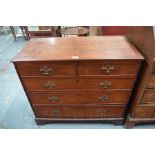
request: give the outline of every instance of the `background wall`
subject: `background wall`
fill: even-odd
[[[129,26],[103,26],[102,25],[101,30],[102,35],[125,35],[127,32],[127,27]]]

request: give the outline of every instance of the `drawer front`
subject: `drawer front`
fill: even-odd
[[[99,90],[112,89],[132,89],[134,79],[130,78],[109,78],[91,79],[81,79],[77,80],[73,78],[52,78],[48,77],[44,78],[39,78],[23,78],[23,82],[25,86],[28,91],[43,90],[63,90],[84,89],[88,90],[93,89]]]
[[[139,106],[138,109],[137,109],[135,114],[134,117],[143,118],[155,118],[155,106]]]
[[[151,90],[147,89],[144,91],[143,99],[142,97],[142,103],[147,103],[148,102],[155,103],[155,90],[149,89]]]
[[[17,63],[17,67],[21,76],[75,76],[75,63],[69,62],[19,62],[21,63]]]
[[[91,79],[90,77],[89,79],[87,78],[85,79],[84,77],[83,79],[79,79],[78,84],[77,83],[78,87],[76,88],[81,89],[79,88],[84,89],[95,89],[99,90],[112,89],[132,89],[134,81],[134,78],[100,78],[96,79],[98,78],[93,79],[93,78]]]
[[[92,63],[88,62],[80,62],[79,67],[79,75],[83,76],[86,75],[91,75],[89,76],[98,75],[115,75],[124,74],[122,75],[127,74],[136,74],[139,67],[139,64],[135,62],[135,63],[128,61],[125,63],[124,61],[122,62],[118,60],[119,61],[108,61],[90,62]]]
[[[152,75],[149,81],[147,88],[154,89],[155,89],[155,74],[152,74]]]
[[[44,90],[42,91],[60,90],[68,90],[77,88],[77,83],[76,78],[52,78],[48,77],[44,78],[37,77],[39,78],[23,78],[23,83],[27,91],[34,91],[38,90],[40,91]]]
[[[34,112],[35,110],[36,117],[41,118],[109,118],[119,118],[123,117],[125,108],[122,106],[56,106],[44,105],[40,106],[36,105],[34,107]]]
[[[31,100],[32,104],[96,104],[100,105],[105,104],[127,104],[129,97],[130,91],[106,91],[102,92],[37,92],[39,93],[32,92],[28,92],[28,94]]]

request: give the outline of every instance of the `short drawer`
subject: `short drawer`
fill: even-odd
[[[56,106],[44,105],[38,106],[40,105],[36,105],[32,107],[34,107],[34,111],[37,118],[109,118],[119,118],[123,117],[125,109],[123,106]]]
[[[30,78],[24,78],[22,79],[25,86],[28,91],[43,90],[49,90],[47,91],[54,90],[89,90],[91,89],[96,90],[115,89],[132,89],[134,81],[134,79],[132,78],[94,78],[82,78],[78,80],[77,80],[74,78],[57,78],[45,77],[47,78],[41,77],[36,78],[32,77],[33,78],[28,77]]]
[[[123,61],[119,61],[120,60],[116,61],[100,61],[94,62],[96,61],[90,62],[80,62],[79,67],[79,75],[83,76],[86,75],[92,76],[97,75],[115,75],[119,74],[117,75],[132,74],[136,74],[139,68],[139,63],[134,61],[125,61],[127,62]]]
[[[75,76],[75,63],[71,62],[19,62],[21,63],[17,63],[17,68],[19,72],[20,75],[23,76]]]
[[[155,74],[152,74],[152,75],[149,81],[147,88],[150,89],[155,89]]]
[[[146,89],[144,92],[143,98],[142,99],[142,103],[149,103],[150,102],[155,104],[155,90],[150,89]]]
[[[135,113],[134,117],[143,118],[155,118],[155,106],[153,106],[143,105],[142,107],[142,105],[138,107]]]
[[[122,90],[124,91],[115,91],[93,92],[36,92],[28,92],[28,94],[33,105],[34,104],[96,104],[100,105],[105,104],[127,104],[130,95],[130,91],[126,91]]]

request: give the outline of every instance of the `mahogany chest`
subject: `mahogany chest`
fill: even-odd
[[[152,26],[136,26],[134,27],[129,27],[128,33],[127,36],[128,40],[141,52],[145,59],[145,61],[144,61],[135,87],[134,92],[131,98],[131,105],[128,112],[125,125],[128,129],[132,127],[136,124],[150,122],[155,122],[155,33]]]
[[[45,122],[58,121],[110,121],[116,123],[122,123],[126,110],[127,105],[140,67],[143,59],[142,55],[129,43],[125,37],[117,36],[109,36],[105,37],[77,37],[57,38],[31,39],[20,53],[16,55],[14,59],[12,60],[19,76],[33,110],[38,124]]]

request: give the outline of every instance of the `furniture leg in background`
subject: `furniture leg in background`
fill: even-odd
[[[19,26],[19,27],[22,32],[22,36],[23,36],[25,40],[29,40],[29,36],[27,32],[27,27],[25,26]],[[10,26],[11,31],[13,35],[15,41],[16,41],[18,36],[16,30],[15,31],[15,26]],[[16,27],[17,27],[17,26],[16,25]]]
[[[60,26],[26,26],[26,31],[25,31],[27,35],[29,38],[29,39],[34,38],[43,38],[47,37],[45,38],[50,37],[61,37],[61,32],[60,34],[61,30],[60,32]]]

